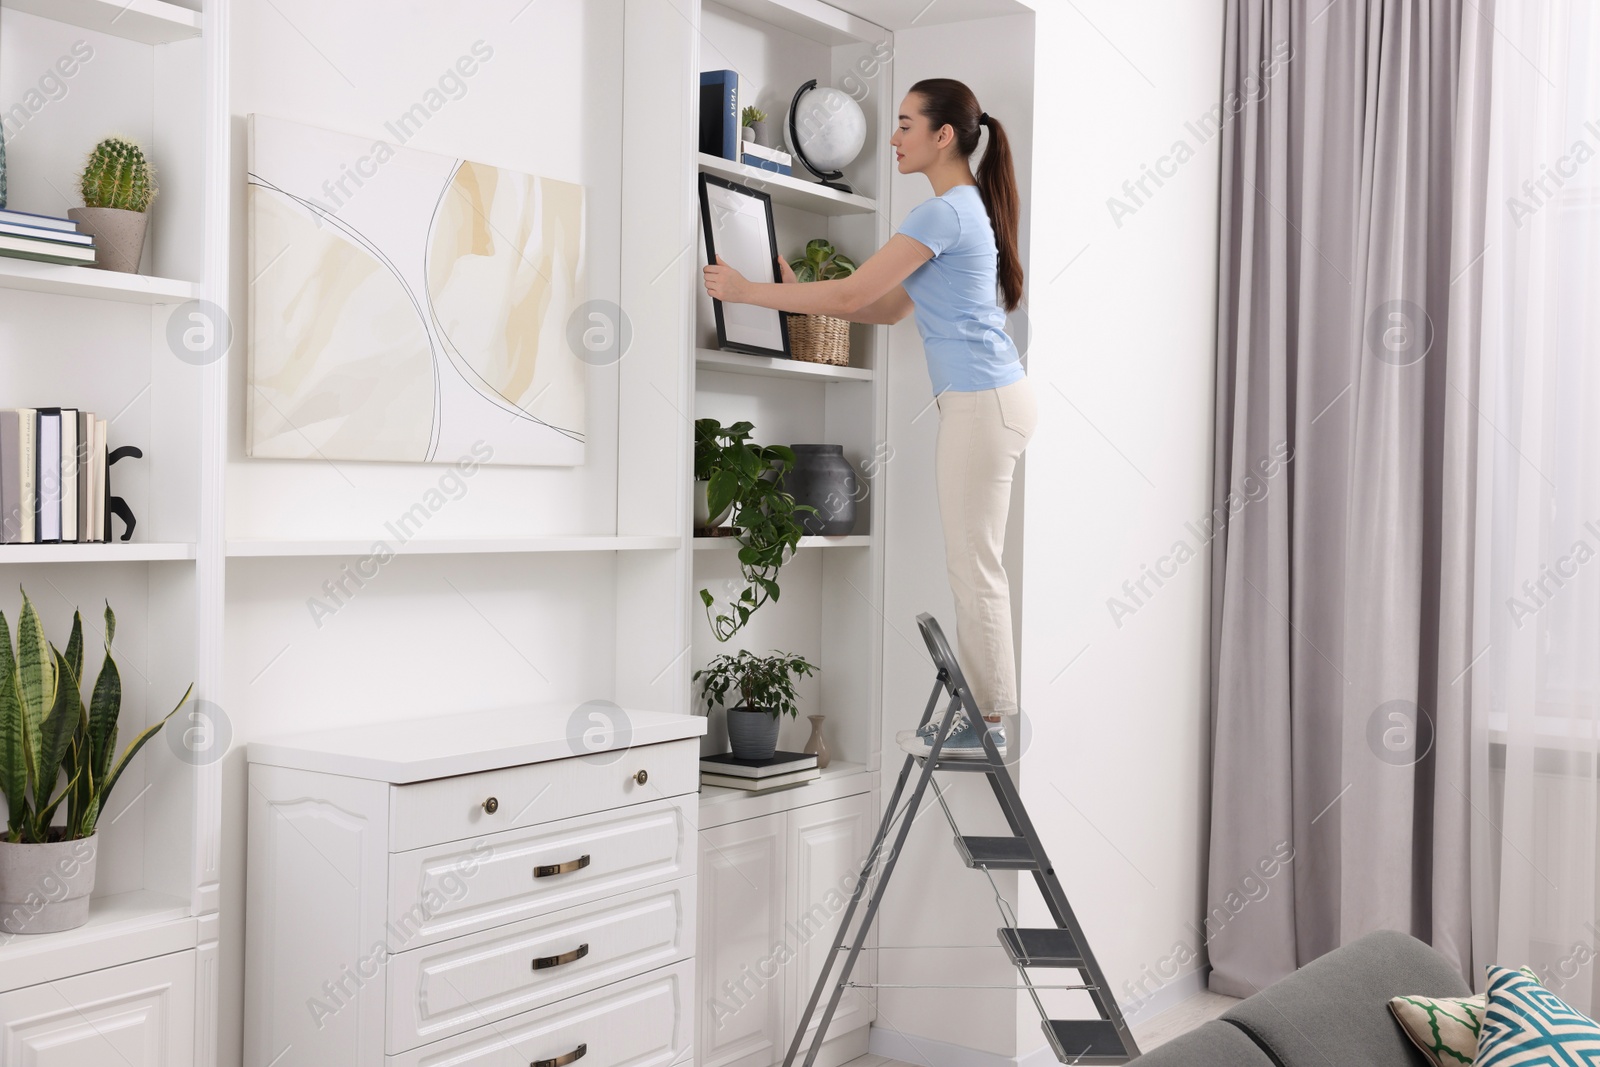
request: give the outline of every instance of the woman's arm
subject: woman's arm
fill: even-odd
[[[902,234],[894,234],[884,246],[847,277],[799,284],[753,282],[721,261],[703,268],[708,295],[730,302],[750,304],[794,313],[831,315],[862,322],[899,321],[909,310],[909,297],[903,295],[902,282],[933,255],[925,245]],[[873,319],[859,317],[871,313]],[[887,316],[899,312],[894,319]]]
[[[902,285],[896,285],[893,289],[873,303],[849,316],[849,320],[860,323],[893,325],[899,322],[914,311],[914,303]]]

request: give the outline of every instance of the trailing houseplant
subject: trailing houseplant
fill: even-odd
[[[0,794],[7,807],[7,828],[0,840],[0,929],[8,933],[41,933],[72,928],[86,921],[94,879],[98,821],[110,794],[132,758],[188,699],[192,685],[172,712],[138,734],[118,756],[116,746],[122,692],[120,674],[111,653],[116,620],[109,604],[105,610],[104,657],[86,706],[83,697],[83,641],[81,619],[76,611],[65,653],[46,640],[38,614],[24,591],[14,644],[5,615],[0,612]],[[65,804],[64,824],[55,821]]]
[[[702,694],[709,705],[727,707],[728,730],[733,756],[744,759],[766,759],[775,752],[782,714],[795,718],[798,714],[794,681],[800,676],[811,676],[819,669],[799,655],[774,651],[773,655],[760,655],[741,649],[734,655],[720,654],[705,667],[694,672],[692,680],[702,680]],[[738,703],[731,707],[727,706],[730,692],[737,693]]]
[[[760,446],[749,441],[753,424],[742,420],[724,428],[716,419],[696,419],[696,480],[704,479],[707,512],[714,516],[730,510],[740,545],[738,557],[746,585],[733,605],[734,615],[712,614],[716,601],[707,589],[699,590],[710,626],[718,641],[728,641],[766,601],[779,599],[778,571],[792,554],[805,532],[797,516],[818,511],[814,506],[798,504],[782,487],[783,474],[795,464],[794,450],[782,445]]]
[[[89,154],[79,178],[79,188],[85,207],[69,209],[68,215],[79,223],[80,229],[95,237],[96,267],[122,272],[137,273],[147,227],[148,210],[157,192],[153,168],[136,142],[119,136],[104,138]]]

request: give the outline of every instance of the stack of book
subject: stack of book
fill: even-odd
[[[92,235],[79,232],[78,223],[72,219],[34,214],[12,210],[0,209],[0,256],[63,264],[92,265],[96,260],[96,252]]]
[[[739,759],[728,753],[701,758],[701,785],[743,789],[752,793],[765,793],[805,784],[820,777],[816,754],[779,751],[766,760]]]
[[[748,165],[786,175],[792,175],[792,155],[780,149],[768,148],[751,141],[741,141],[741,161]]]
[[[104,542],[108,540],[107,421],[90,412],[69,408],[20,408],[0,410],[0,543]]]

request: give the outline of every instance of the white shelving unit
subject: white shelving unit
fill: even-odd
[[[87,926],[54,934],[0,937],[0,1049],[0,1060],[43,1058],[71,1067],[115,1061],[114,1048],[143,1049],[151,1061],[181,1067],[216,1063],[220,854],[221,768],[205,741],[220,692],[223,547],[220,521],[226,358],[204,366],[180,358],[166,342],[169,319],[201,299],[226,311],[228,168],[226,4],[199,11],[158,0],[0,0],[0,33],[12,62],[0,71],[0,99],[20,101],[33,78],[88,48],[93,59],[71,68],[70,99],[34,110],[7,144],[8,207],[45,214],[65,214],[81,158],[103,136],[116,132],[139,140],[153,160],[163,190],[152,207],[144,261],[137,275],[0,258],[0,314],[8,340],[0,354],[1,406],[77,406],[110,419],[110,446],[138,445],[145,457],[118,463],[111,480],[139,519],[131,542],[0,546],[1,610],[14,620],[20,586],[29,591],[53,643],[64,644],[75,609],[83,615],[89,670],[99,670],[99,614],[108,602],[118,618],[114,650],[125,687],[119,731],[123,742],[171,708],[192,682],[195,699],[138,756],[115,788],[98,830],[97,878]]]
[[[0,259],[0,288],[148,305],[175,304],[198,298],[201,288],[195,283],[166,278],[120,273],[85,267],[42,263],[11,259]]]
[[[663,536],[610,537],[606,536],[574,536],[568,537],[496,538],[468,539],[461,538],[417,539],[391,546],[396,555],[449,555],[672,550],[682,546],[679,538]],[[374,539],[332,539],[299,541],[228,541],[227,555],[232,558],[367,556],[374,551]]]
[[[26,12],[84,28],[103,34],[149,45],[167,44],[200,37],[202,17],[200,12],[158,0],[4,0],[0,5],[7,9]]]

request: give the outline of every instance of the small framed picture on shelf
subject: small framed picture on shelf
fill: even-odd
[[[714,175],[700,173],[699,191],[707,264],[714,264],[718,256],[748,279],[755,281],[782,282],[770,195]],[[749,304],[727,303],[713,298],[718,344],[721,349],[785,358],[791,357],[787,316],[777,310]]]

